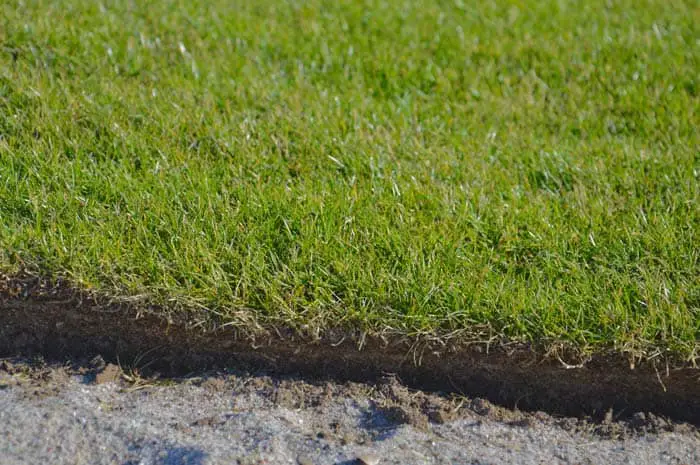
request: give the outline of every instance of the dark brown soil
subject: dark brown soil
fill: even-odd
[[[641,431],[672,430],[682,421],[700,426],[700,369],[689,367],[668,367],[652,360],[641,362],[632,370],[628,359],[612,354],[594,356],[580,368],[567,368],[557,359],[523,346],[504,345],[488,349],[474,345],[460,348],[432,346],[427,342],[418,349],[404,341],[389,341],[367,338],[359,351],[357,338],[349,337],[342,343],[333,345],[330,341],[307,342],[289,332],[271,331],[267,337],[252,340],[231,328],[204,331],[162,318],[135,305],[99,303],[94,297],[62,285],[26,275],[19,277],[0,279],[0,357],[41,355],[48,360],[61,360],[71,356],[87,360],[98,354],[109,362],[135,367],[145,376],[180,376],[231,367],[241,371],[273,375],[278,379],[289,379],[290,386],[274,385],[276,402],[293,405],[300,402],[322,402],[324,397],[333,396],[338,383],[357,382],[377,383],[376,394],[382,399],[380,406],[395,420],[417,425],[450,420],[455,414],[455,395],[472,412],[522,424],[537,420],[540,411],[568,418],[560,420],[563,426],[574,428],[581,422],[603,434],[615,435],[620,428],[618,420],[625,420],[625,428]],[[536,413],[526,415],[513,413],[512,409]],[[295,385],[299,378],[313,382]],[[103,377],[113,378],[116,374],[108,372]]]

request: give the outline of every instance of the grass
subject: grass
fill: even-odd
[[[318,0],[302,1],[152,1],[11,0],[0,5],[0,269],[38,268],[43,274],[68,277],[75,285],[114,295],[141,296],[184,314],[196,308],[217,324],[284,326],[309,335],[340,327],[408,336],[457,334],[462,340],[496,336],[543,346],[559,342],[583,349],[697,357],[700,342],[700,9],[695,1],[442,1]]]

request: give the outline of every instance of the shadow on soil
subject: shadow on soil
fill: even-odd
[[[207,332],[187,328],[147,313],[142,314],[127,304],[100,306],[91,296],[33,277],[4,279],[0,274],[0,357],[41,355],[54,360],[64,357],[89,357],[99,354],[107,360],[135,361],[163,375],[174,376],[230,367],[250,372],[299,377],[314,380],[376,382],[391,374],[397,376],[405,386],[432,392],[456,393],[488,400],[506,407],[602,420],[632,418],[639,412],[647,412],[700,426],[700,370],[691,367],[663,368],[649,361],[631,369],[628,361],[620,356],[598,356],[579,368],[567,368],[559,361],[525,347],[485,350],[474,346],[452,351],[427,347],[417,356],[405,342],[387,343],[375,340],[367,340],[361,351],[353,340],[336,345],[326,342],[311,343],[273,336],[265,341],[257,339],[254,346],[230,328]]]

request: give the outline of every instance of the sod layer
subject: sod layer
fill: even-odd
[[[441,341],[446,344],[504,340],[548,350],[564,345],[584,354],[615,352],[624,357],[697,359],[700,328],[700,177],[698,8],[693,1],[505,1],[483,2],[442,1],[175,1],[137,2],[58,0],[5,2],[0,5],[0,268],[11,274],[23,270],[69,281],[73,287],[158,308],[161,316],[207,327],[235,327],[248,334],[275,329],[322,340],[337,329],[369,336]]]

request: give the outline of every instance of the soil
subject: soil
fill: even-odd
[[[505,409],[480,398],[441,395],[408,389],[391,375],[374,384],[323,381],[311,382],[293,378],[246,373],[233,370],[202,372],[179,378],[143,377],[135,367],[120,367],[97,356],[91,359],[66,359],[61,363],[49,362],[40,357],[0,359],[0,462],[9,465],[31,463],[82,464],[284,464],[446,464],[450,463],[529,464],[671,463],[688,464],[700,462],[700,434],[692,425],[672,424],[653,415],[637,415],[633,421],[601,423]]]

